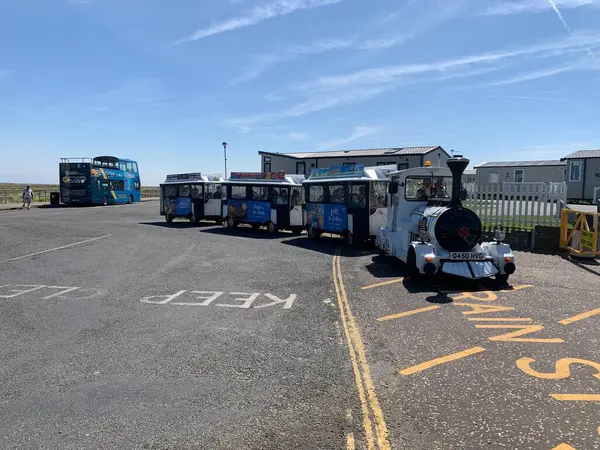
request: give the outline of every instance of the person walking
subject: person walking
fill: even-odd
[[[22,209],[26,207],[29,211],[33,197],[33,192],[29,185],[27,185],[25,189],[24,188],[22,196],[23,204]]]

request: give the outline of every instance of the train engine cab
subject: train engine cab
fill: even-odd
[[[424,167],[408,169],[390,173],[391,182],[389,186],[390,202],[387,227],[379,229],[375,243],[382,253],[399,259],[406,263],[413,274],[432,275],[439,272],[471,279],[495,277],[499,282],[506,282],[511,274],[515,272],[514,256],[509,245],[502,243],[505,234],[500,230],[495,233],[494,242],[487,242],[482,239],[482,223],[478,216],[471,210],[463,206],[461,196],[462,185],[461,176],[470,161],[458,155],[447,160],[448,167],[434,167],[427,161]]]

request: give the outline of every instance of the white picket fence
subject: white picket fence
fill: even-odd
[[[486,230],[494,229],[494,227],[501,225],[507,229],[521,229],[526,230],[533,229],[535,225],[560,226],[560,211],[566,204],[566,183],[521,183],[507,182],[500,184],[493,184],[477,186],[473,185],[465,185],[467,193],[467,199],[463,202],[465,206],[471,209],[478,214]]]

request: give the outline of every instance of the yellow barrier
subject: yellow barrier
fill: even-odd
[[[594,258],[599,255],[598,244],[600,213],[590,213],[567,209],[561,209],[560,237],[560,247],[568,250],[572,254],[581,257],[585,257]],[[576,214],[577,218],[572,228],[569,228],[569,214]],[[587,217],[592,218],[592,227]]]

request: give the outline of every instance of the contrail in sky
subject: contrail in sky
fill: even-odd
[[[554,10],[564,27],[569,33],[573,38],[575,36],[574,35],[559,9],[554,0],[548,0],[548,2],[553,10]],[[586,47],[582,47],[592,56],[595,60],[595,55],[590,48]]]

